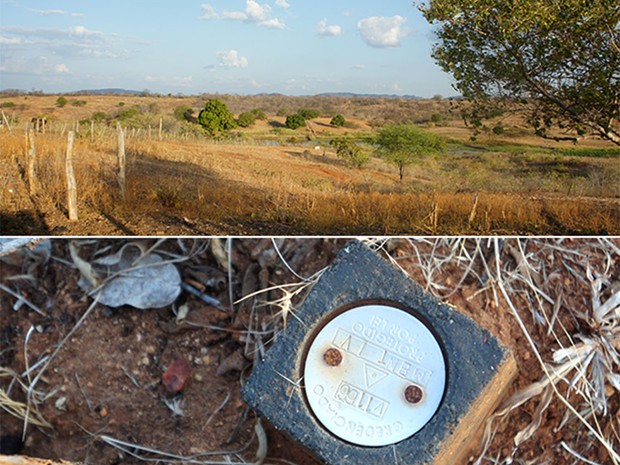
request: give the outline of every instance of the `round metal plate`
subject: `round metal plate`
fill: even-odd
[[[393,444],[411,436],[421,429],[437,411],[444,393],[446,376],[444,356],[438,342],[425,324],[411,314],[398,308],[382,304],[369,304],[350,309],[332,319],[318,333],[309,347],[304,366],[304,377],[306,397],[315,416],[325,428],[338,437],[351,443],[364,446],[383,446]]]

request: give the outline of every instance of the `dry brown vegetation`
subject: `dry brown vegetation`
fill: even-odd
[[[4,110],[13,125],[0,131],[0,162],[3,166],[0,207],[2,233],[101,234],[576,234],[616,234],[620,231],[619,204],[620,170],[617,153],[594,140],[578,147],[556,143],[547,146],[529,135],[515,118],[503,118],[504,135],[482,134],[474,144],[469,140],[471,133],[450,109],[451,103],[444,100],[400,100],[363,98],[256,96],[220,96],[235,113],[262,107],[269,117],[248,129],[236,130],[228,139],[216,141],[201,135],[194,124],[176,121],[171,114],[181,104],[198,111],[205,97],[67,96],[67,101],[84,100],[86,105],[56,107],[57,96],[14,96],[0,99],[0,103],[15,103]],[[398,182],[398,169],[375,157],[363,169],[354,169],[338,158],[328,142],[338,135],[366,141],[382,123],[403,122],[422,124],[445,137],[449,144],[447,154],[422,160],[408,169],[404,182]],[[73,161],[77,179],[80,222],[66,221],[66,193],[64,171],[66,132],[81,120]],[[127,193],[122,200],[117,182],[115,117],[126,108],[139,108],[141,118],[127,127]],[[27,143],[23,131],[32,117],[46,116],[49,122],[44,133],[36,133],[36,191],[30,195],[27,190]],[[310,129],[290,130],[283,128],[284,114],[301,108],[317,108],[323,116],[309,123]],[[350,124],[344,128],[333,128],[329,123],[331,114],[342,113]],[[105,113],[107,120],[95,124],[93,134],[89,120],[96,111]],[[161,141],[158,132],[160,119],[163,129]],[[363,144],[365,150],[372,151],[372,145]]]

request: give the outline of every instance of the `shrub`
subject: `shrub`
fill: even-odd
[[[257,120],[265,120],[267,117],[265,113],[262,109],[258,108],[256,108],[251,111],[251,112]]]
[[[7,102],[3,102],[0,104],[0,108],[12,108],[16,106],[17,105],[13,102],[9,102],[11,101]]]
[[[56,106],[60,107],[61,108],[65,106],[68,102],[66,98],[63,96],[61,96],[57,98],[56,102]]]
[[[252,126],[255,122],[256,118],[252,112],[244,112],[239,115],[239,116],[237,120],[237,123],[240,127],[245,128]]]
[[[320,111],[312,109],[299,109],[298,114],[302,116],[305,120],[309,120],[317,118],[320,116]]]
[[[191,121],[194,111],[193,109],[185,105],[178,105],[174,110],[174,115],[177,120],[182,121]]]
[[[503,126],[501,125],[497,125],[492,128],[492,130],[493,134],[497,135],[501,135],[504,134],[505,131]]]
[[[439,113],[435,113],[431,115],[430,120],[433,123],[437,125],[441,125],[445,124],[446,119],[445,116]]]
[[[81,107],[86,105],[87,103],[87,102],[83,100],[78,100],[76,99],[71,101],[71,105],[77,107]]]
[[[95,111],[91,116],[91,120],[100,123],[98,122],[103,122],[107,120],[108,119],[108,115],[104,112],[100,111]]]
[[[306,122],[305,118],[300,114],[298,113],[296,114],[287,116],[285,124],[286,127],[294,130],[299,128],[305,126]]]
[[[360,168],[369,161],[370,157],[369,154],[364,151],[354,142],[348,139],[342,138],[331,140],[330,145],[336,148],[337,156],[345,160],[350,165]]]
[[[235,128],[237,126],[234,119],[234,115],[231,113],[226,104],[219,100],[215,99],[211,99],[205,104],[205,108],[199,113],[198,122],[205,130],[209,134],[213,136],[217,135],[222,132]]]
[[[343,127],[346,123],[346,121],[343,115],[339,114],[335,116],[334,116],[331,121],[330,124],[337,127]]]

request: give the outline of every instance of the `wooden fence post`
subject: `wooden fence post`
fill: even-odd
[[[162,140],[163,126],[163,118],[160,118],[159,125],[159,138],[160,142]]]
[[[77,186],[72,162],[74,141],[74,132],[69,130],[68,134],[66,155],[65,162],[67,186],[67,194],[68,204],[69,220],[74,221],[78,220],[77,195]]]
[[[32,128],[28,130],[28,146],[29,144],[28,153],[28,181],[29,193],[32,195],[36,193],[36,176],[35,171],[36,157],[35,136],[35,132]]]
[[[125,143],[124,132],[122,127],[120,123],[117,123],[118,149],[118,155],[119,177],[119,183],[123,199],[125,198],[126,178],[126,162]]]
[[[91,143],[95,142],[94,141],[94,129],[95,125],[94,124],[94,120],[91,119]]]
[[[12,131],[11,125],[8,119],[3,110],[0,110],[2,114],[2,118],[10,134]]]

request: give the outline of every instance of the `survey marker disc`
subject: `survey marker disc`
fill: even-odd
[[[357,445],[373,447],[394,444],[415,434],[432,418],[441,403],[446,383],[446,367],[443,353],[438,341],[426,325],[411,313],[388,304],[364,304],[345,311],[331,320],[319,331],[311,342],[304,363],[304,381],[306,397],[312,411],[320,423],[336,437]]]

